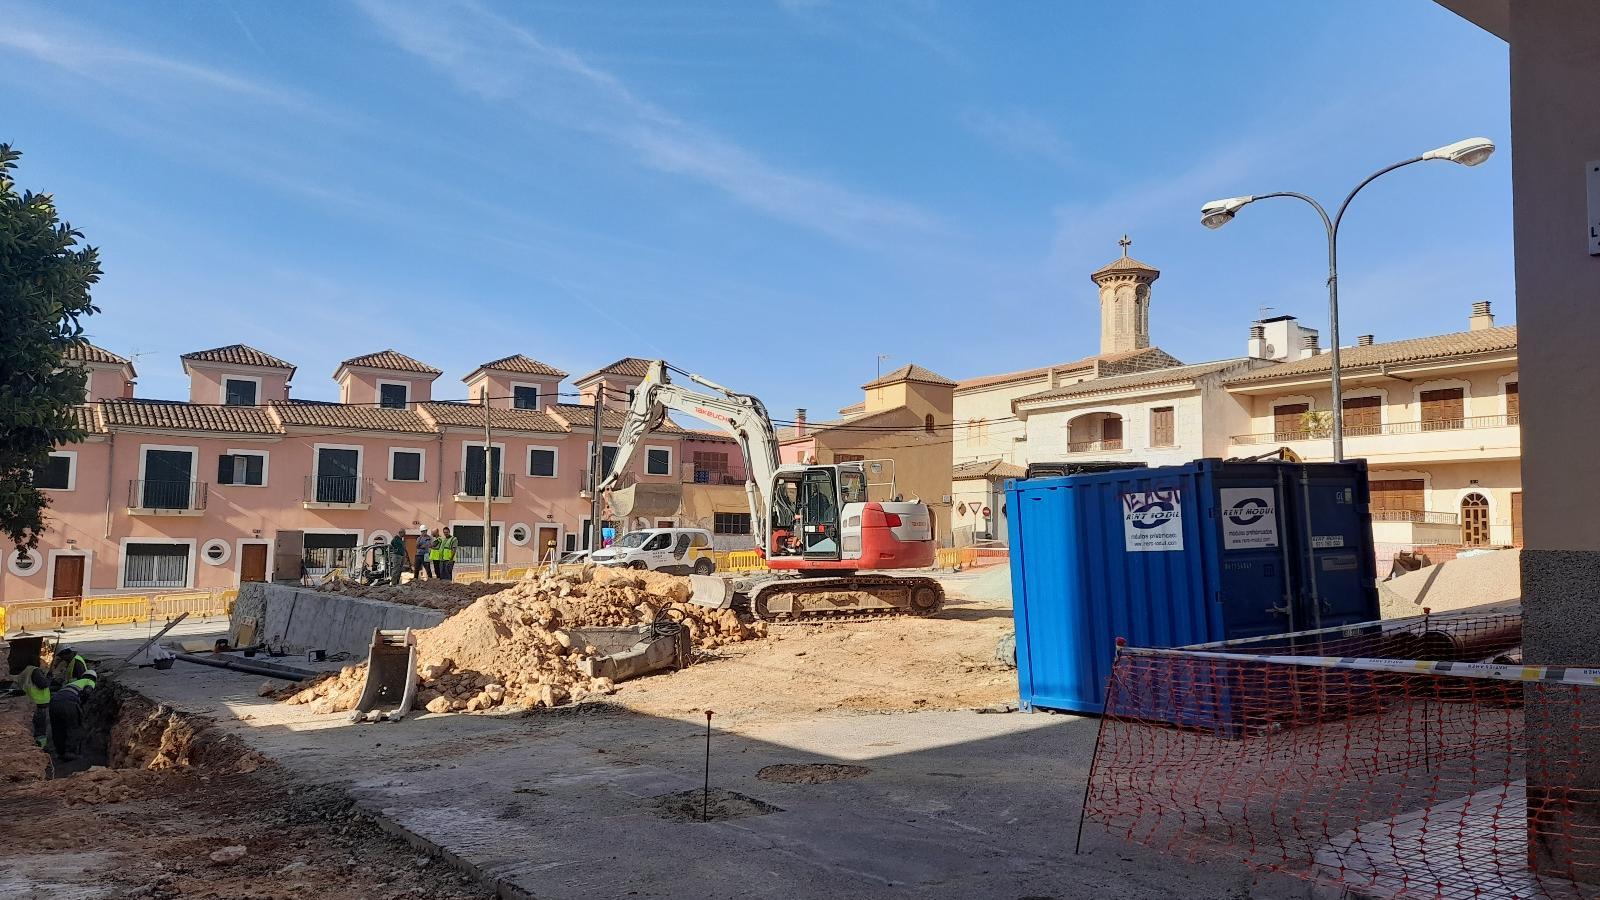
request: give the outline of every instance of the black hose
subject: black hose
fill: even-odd
[[[211,657],[185,653],[176,654],[176,658],[188,662],[252,674],[298,682],[314,674],[279,666],[272,666],[224,657]]]

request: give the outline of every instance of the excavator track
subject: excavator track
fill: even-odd
[[[851,622],[902,616],[924,617],[936,614],[943,608],[945,597],[942,585],[933,578],[875,575],[843,575],[821,577],[775,578],[753,585],[748,593],[749,609],[756,619],[774,624],[802,624],[826,622]]]

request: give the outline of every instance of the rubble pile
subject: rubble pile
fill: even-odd
[[[491,582],[456,582],[433,579],[411,581],[401,585],[378,584],[365,585],[352,581],[337,581],[321,587],[322,591],[453,612],[465,608],[480,597],[505,590],[506,584]]]
[[[609,678],[589,678],[580,671],[580,661],[600,654],[572,633],[573,629],[602,626],[629,626],[665,620],[676,622],[689,632],[692,647],[707,650],[765,635],[764,623],[746,623],[732,610],[711,610],[689,604],[690,589],[688,579],[655,572],[586,567],[557,573],[537,572],[508,589],[481,597],[435,627],[417,632],[419,683],[417,705],[431,712],[475,712],[504,706],[553,707],[616,690]],[[355,664],[313,683],[296,686],[285,699],[292,704],[314,703],[319,713],[347,711],[358,703],[366,668]]]

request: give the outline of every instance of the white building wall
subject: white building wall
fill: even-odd
[[[1138,461],[1153,466],[1184,463],[1204,454],[1203,402],[1199,392],[1191,389],[1185,393],[1147,396],[1134,400],[1119,401],[1102,398],[1097,403],[1084,402],[1073,406],[1044,411],[1032,411],[1027,414],[1027,460],[1019,462],[1069,461],[1073,458]],[[1113,413],[1123,418],[1123,450],[1115,450],[1069,453],[1069,428],[1071,420],[1093,413]],[[1167,406],[1174,407],[1174,447],[1151,447],[1151,410]]]
[[[954,395],[952,413],[953,422],[952,463],[999,459],[1020,465],[1025,463],[1025,443],[1016,439],[1026,435],[1025,425],[1012,413],[1012,400],[1048,389],[1048,375],[1042,374],[1037,377],[976,390],[957,390]],[[969,425],[975,420],[984,424],[979,428]]]

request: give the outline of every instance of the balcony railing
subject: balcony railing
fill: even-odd
[[[514,492],[514,477],[508,473],[500,472],[488,478],[483,471],[456,471],[455,476],[456,495],[483,499],[487,485],[491,498],[505,499],[512,497]]]
[[[681,465],[681,481],[686,484],[744,485],[744,479],[724,469],[711,468],[688,463]]]
[[[1115,451],[1124,449],[1124,441],[1120,438],[1073,442],[1069,442],[1067,451],[1073,453],[1088,452]]]
[[[162,510],[177,512],[197,512],[205,510],[209,483],[192,481],[173,481],[136,479],[129,482],[128,505],[129,509]]]
[[[1344,431],[1347,438],[1365,436],[1411,434],[1429,432],[1517,427],[1520,421],[1520,415],[1497,415],[1416,421],[1392,422],[1379,425],[1371,424],[1353,425],[1347,422]],[[1315,429],[1295,430],[1280,430],[1268,433],[1236,435],[1229,438],[1233,444],[1262,444],[1331,439],[1331,427],[1322,426]]]
[[[349,505],[371,504],[372,479],[350,476],[318,476],[305,477],[303,497],[305,502],[310,503]]]
[[[1406,522],[1420,524],[1457,525],[1459,521],[1458,514],[1453,512],[1393,509],[1371,510],[1371,520],[1385,522]]]

